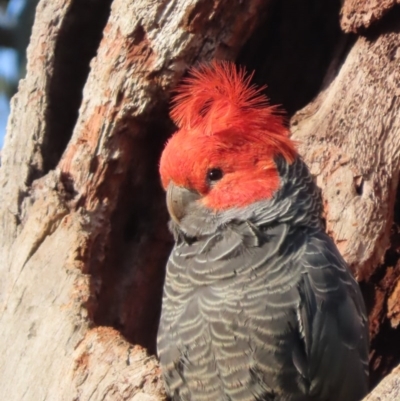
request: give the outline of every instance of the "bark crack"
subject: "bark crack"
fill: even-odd
[[[56,166],[72,135],[73,130],[77,120],[79,108],[82,100],[82,92],[90,70],[90,61],[95,56],[102,37],[103,31],[110,13],[111,0],[92,1],[88,0],[74,0],[71,5],[62,23],[55,48],[53,67],[53,75],[50,80],[48,91],[48,105],[46,113],[46,131],[42,149],[43,161],[43,171],[38,173],[42,175]]]

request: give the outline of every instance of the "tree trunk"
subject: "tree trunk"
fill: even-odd
[[[255,71],[254,82],[269,85],[267,91],[272,103],[280,103],[288,111],[293,135],[323,194],[327,229],[361,283],[370,315],[371,349],[371,382],[373,387],[400,362],[400,221],[398,184],[400,165],[400,68],[400,15],[394,1],[345,1],[341,9],[340,0],[250,0],[246,1],[206,0],[40,0],[28,53],[27,75],[14,98],[0,172],[0,250],[2,278],[0,285],[0,394],[9,401],[161,400],[165,398],[155,353],[155,340],[160,310],[164,268],[173,241],[167,229],[167,214],[157,169],[162,147],[174,128],[168,116],[169,95],[191,64],[216,58],[235,60]],[[400,390],[400,371],[398,367],[366,399],[396,401]]]

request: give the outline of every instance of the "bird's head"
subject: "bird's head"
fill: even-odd
[[[167,192],[167,203],[169,212],[173,220],[179,224],[194,204],[198,208],[205,208],[214,214],[234,208],[242,208],[261,200],[272,198],[280,186],[280,179],[274,159],[280,155],[289,163],[293,162],[297,154],[293,143],[288,136],[288,129],[285,125],[284,118],[277,108],[268,104],[268,100],[261,92],[263,88],[256,88],[250,84],[251,76],[247,76],[243,69],[237,69],[233,63],[223,62],[215,62],[191,71],[190,76],[181,84],[173,101],[171,116],[179,129],[169,140],[162,154],[160,165],[160,173],[163,186]]]

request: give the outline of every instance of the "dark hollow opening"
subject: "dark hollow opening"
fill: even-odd
[[[238,58],[238,63],[246,65],[249,71],[255,71],[254,83],[268,86],[266,92],[272,104],[280,104],[290,116],[310,102],[317,94],[322,84],[333,55],[344,36],[340,29],[339,22],[339,13],[341,5],[339,0],[320,1],[314,0],[302,1],[285,0],[273,2],[267,15],[267,20],[261,24],[248,41],[242,50]]]
[[[121,134],[129,143],[130,158],[129,169],[123,182],[115,211],[111,219],[111,227],[105,261],[100,266],[101,285],[98,292],[97,303],[94,319],[96,324],[112,326],[118,330],[133,344],[140,344],[152,353],[156,353],[156,337],[161,309],[161,300],[166,264],[172,245],[172,237],[167,229],[168,217],[165,204],[165,195],[160,183],[158,164],[161,152],[168,137],[174,129],[168,117],[168,113],[165,102],[161,109],[152,111],[158,118],[151,118],[140,121],[126,121],[122,123],[125,127]],[[129,132],[135,131],[138,124],[146,129],[133,137]]]
[[[48,107],[46,113],[47,127],[42,150],[44,171],[38,174],[43,175],[57,165],[70,139],[78,117],[78,113],[82,98],[82,91],[90,70],[90,61],[95,55],[102,37],[102,33],[107,21],[110,11],[112,0],[103,0],[97,1],[87,0],[73,1],[60,29],[55,49],[53,71],[48,90]],[[34,179],[39,177],[31,177]]]

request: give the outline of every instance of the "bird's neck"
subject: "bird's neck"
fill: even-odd
[[[176,239],[193,242],[198,238],[213,235],[217,232],[221,232],[233,224],[239,224],[247,222],[257,227],[274,226],[282,223],[300,227],[323,228],[322,211],[322,205],[320,193],[307,167],[299,156],[289,165],[283,157],[277,157],[276,164],[281,182],[280,188],[271,199],[265,199],[242,208],[234,208],[220,212],[216,212],[204,207],[200,207],[192,212],[179,226],[171,221],[170,228]]]

